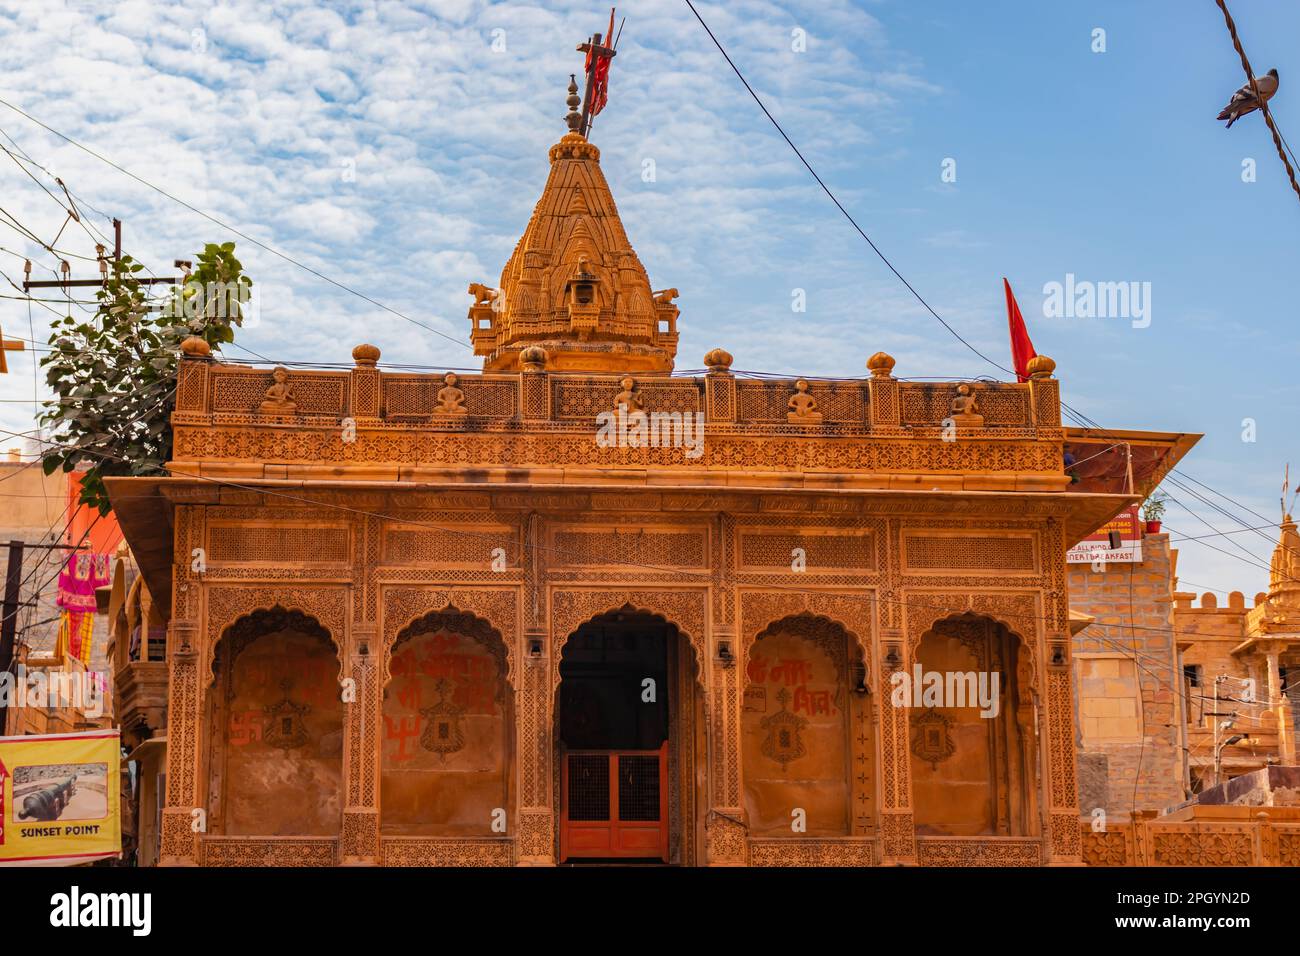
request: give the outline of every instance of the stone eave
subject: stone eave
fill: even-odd
[[[1275,632],[1253,635],[1233,647],[1229,653],[1235,656],[1256,652],[1268,653],[1271,645],[1275,645],[1271,649],[1281,652],[1288,650],[1292,645],[1300,644],[1300,632],[1290,631],[1281,633]]]
[[[1160,432],[1126,429],[1066,428],[1064,437],[1065,449],[1074,453],[1077,460],[1086,463],[1078,469],[1081,482],[1090,486],[1090,490],[1114,493],[1127,491],[1127,451],[1133,454],[1133,495],[1138,500],[1144,500],[1204,435],[1197,433]]]

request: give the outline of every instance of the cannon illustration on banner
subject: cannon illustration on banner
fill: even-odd
[[[23,810],[18,815],[20,819],[31,819],[46,822],[58,819],[76,791],[77,776],[75,774],[62,782],[45,787],[23,798]]]

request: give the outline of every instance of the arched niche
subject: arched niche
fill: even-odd
[[[913,643],[910,670],[895,675],[889,704],[909,707],[909,740],[914,816],[918,834],[954,836],[1027,836],[1037,829],[1038,752],[1034,716],[1032,645],[1003,621],[990,615],[970,611],[948,613],[934,620]]]
[[[388,654],[389,680],[385,687],[382,710],[380,796],[382,832],[389,835],[486,836],[503,833],[513,801],[513,764],[514,700],[508,680],[508,649],[498,630],[485,618],[450,607],[417,617],[398,632]]]
[[[343,733],[346,712],[339,683],[338,649],[332,635],[315,617],[300,611],[277,606],[244,614],[223,632],[213,649],[211,676],[215,690],[206,699],[209,752],[208,832],[226,835],[300,836],[335,836],[339,830],[341,811]]]
[[[868,832],[874,820],[874,741],[866,676],[859,643],[840,622],[818,615],[800,612],[768,623],[747,648],[741,731],[745,804],[751,835],[761,838],[840,837]]]
[[[701,643],[677,623],[675,615],[646,608],[656,602],[611,599],[608,595],[584,605],[595,613],[577,621],[576,607],[560,603],[564,613],[552,613],[555,642],[553,674],[553,796],[560,819],[556,835],[558,859],[622,857],[658,858],[670,863],[695,863],[703,842],[702,815],[697,798],[697,772],[704,764],[706,745]],[[608,786],[600,807],[574,805],[573,796],[580,791],[594,793],[582,780],[601,773]],[[628,830],[624,802],[638,807],[634,834]],[[610,814],[613,806],[619,807],[619,823]]]

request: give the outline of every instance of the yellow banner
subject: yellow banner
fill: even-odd
[[[0,865],[70,865],[119,856],[121,848],[120,791],[120,742],[118,729],[65,734],[0,738]]]

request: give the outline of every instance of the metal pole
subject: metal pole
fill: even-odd
[[[24,541],[14,540],[9,543],[9,553],[2,614],[4,619],[0,625],[0,674],[11,671],[15,650],[16,622],[19,604],[22,565],[24,550]],[[0,697],[0,735],[4,735],[7,726],[8,710],[4,697]]]
[[[1214,749],[1214,783],[1216,787],[1221,781],[1221,754],[1218,743],[1220,725],[1217,707],[1219,700],[1218,688],[1225,676],[1219,675],[1215,678],[1214,691],[1214,711],[1215,715],[1213,723],[1214,729],[1213,743]]]
[[[600,57],[596,50],[600,47],[602,37],[600,33],[594,33],[591,42],[591,68],[587,73],[587,82],[582,107],[582,122],[579,132],[585,137],[588,132],[590,121],[590,114],[591,102],[594,89],[595,74],[599,65]]]

